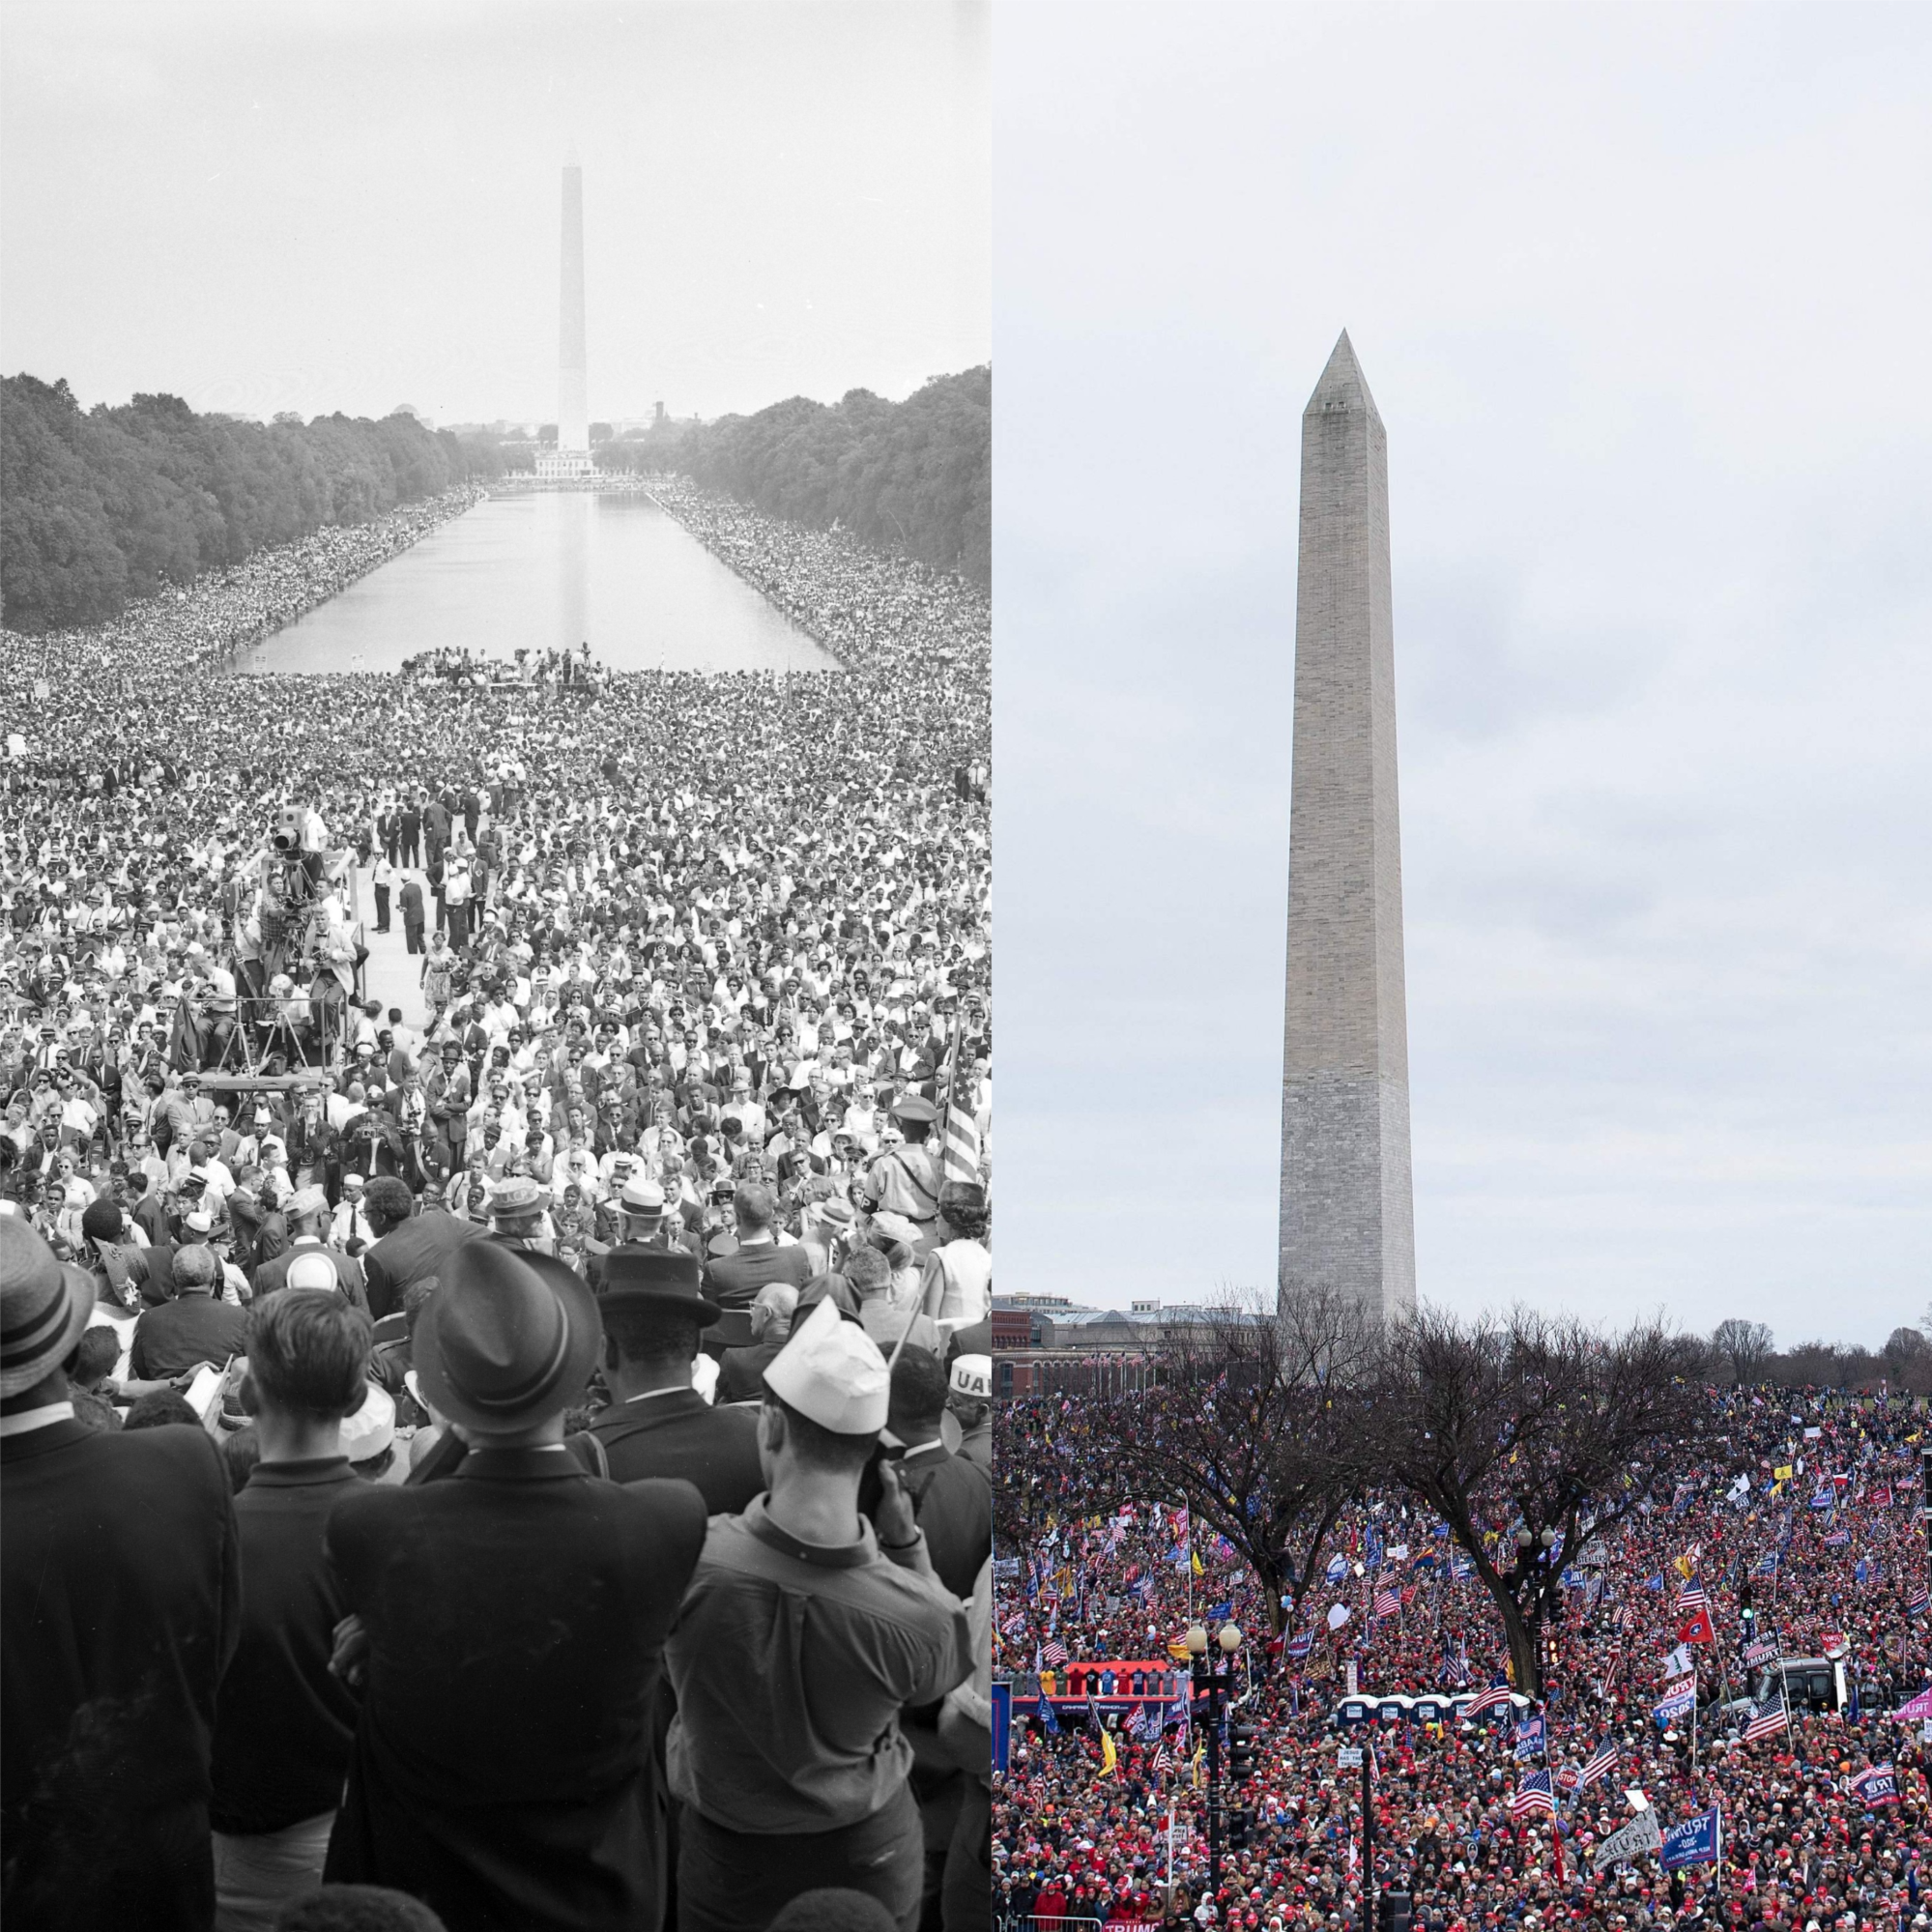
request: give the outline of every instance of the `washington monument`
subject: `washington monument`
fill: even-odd
[[[573,148],[562,168],[560,300],[560,333],[558,438],[554,455],[537,460],[538,475],[562,480],[592,476],[590,444],[587,393],[582,170]]]
[[[1278,1279],[1283,1294],[1310,1287],[1339,1290],[1382,1321],[1414,1305],[1415,1280],[1386,446],[1384,427],[1344,331],[1303,415]]]

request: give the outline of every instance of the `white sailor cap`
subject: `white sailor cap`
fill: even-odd
[[[883,1354],[863,1329],[845,1321],[830,1299],[821,1302],[764,1372],[764,1383],[789,1405],[835,1434],[873,1435],[886,1424],[891,1380]]]

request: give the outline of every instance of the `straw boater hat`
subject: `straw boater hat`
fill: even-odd
[[[49,1246],[21,1216],[0,1214],[0,1396],[10,1397],[33,1387],[62,1364],[79,1341],[91,1319],[96,1294],[93,1277],[86,1271],[59,1260]]]

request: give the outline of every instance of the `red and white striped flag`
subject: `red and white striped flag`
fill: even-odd
[[[1550,1773],[1544,1769],[1524,1775],[1517,1790],[1510,1799],[1509,1807],[1512,1818],[1519,1818],[1539,1812],[1554,1815],[1555,1803]]]
[[[1780,1691],[1756,1708],[1746,1725],[1742,1738],[1745,1743],[1755,1742],[1784,1731],[1786,1727],[1786,1711],[1783,1695]]]
[[[948,1094],[944,1132],[942,1176],[944,1181],[977,1185],[980,1181],[981,1139],[973,1114],[963,1105],[956,1085]]]

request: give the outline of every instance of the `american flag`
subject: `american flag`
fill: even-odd
[[[1745,1647],[1744,1654],[1745,1661],[1747,1665],[1754,1667],[1775,1660],[1779,1654],[1777,1642],[1773,1639],[1757,1639]]]
[[[942,1168],[942,1180],[975,1185],[980,1182],[981,1139],[967,1092],[969,1079],[963,1039],[955,1032],[952,1074],[945,1096]]]
[[[1050,1667],[1058,1669],[1069,1661],[1069,1651],[1055,1639],[1046,1643],[1042,1651],[1043,1661]]]
[[[1379,1592],[1374,1599],[1372,1614],[1377,1619],[1398,1614],[1402,1606],[1399,1595],[1394,1590],[1385,1589]]]
[[[1786,1727],[1786,1713],[1783,1695],[1781,1690],[1756,1707],[1743,1733],[1744,1742],[1750,1743],[1782,1732]]]
[[[1932,1592],[1928,1592],[1927,1586],[1920,1584],[1916,1587],[1908,1598],[1906,1606],[1908,1615],[1917,1616],[1924,1613],[1932,1600]]]
[[[1510,1706],[1512,1694],[1506,1686],[1496,1686],[1484,1690],[1474,1697],[1464,1709],[1463,1716],[1472,1717],[1489,1709]]]
[[[1678,1606],[1680,1613],[1687,1614],[1709,1607],[1709,1598],[1698,1580],[1692,1578],[1684,1588],[1680,1595]]]
[[[1765,1556],[1758,1564],[1754,1573],[1761,1575],[1775,1575],[1778,1564],[1778,1554],[1774,1551]]]
[[[1156,1748],[1152,1761],[1152,1769],[1157,1775],[1169,1771],[1172,1767],[1172,1759],[1168,1751],[1165,1735]]]
[[[1620,1751],[1614,1742],[1606,1741],[1592,1755],[1582,1767],[1577,1778],[1577,1789],[1581,1791],[1607,1774],[1616,1767]]]
[[[1551,1776],[1546,1769],[1526,1773],[1510,1800],[1509,1807],[1512,1818],[1521,1818],[1540,1811],[1553,1816],[1556,1808]]]

